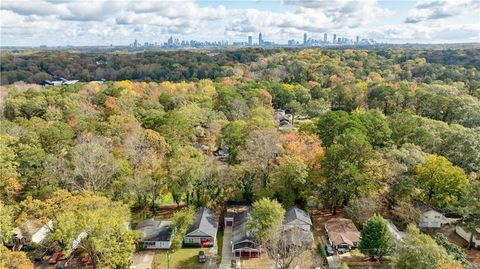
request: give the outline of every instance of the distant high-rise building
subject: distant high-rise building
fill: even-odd
[[[303,38],[303,45],[307,45],[307,33],[304,33]]]
[[[134,44],[133,42],[133,47],[138,47],[138,42],[135,38]]]
[[[359,40],[360,40],[358,35],[357,37],[356,35],[356,44],[359,44]]]
[[[252,36],[248,36],[248,45],[250,46],[254,45],[253,44]]]
[[[327,43],[327,33],[324,33],[324,43]]]
[[[173,45],[173,38],[171,35],[167,42],[169,46]]]
[[[258,41],[259,45],[262,45],[263,43],[262,33],[260,32],[258,37]]]
[[[335,34],[333,34],[333,43],[335,44],[336,43],[336,39],[337,35]]]

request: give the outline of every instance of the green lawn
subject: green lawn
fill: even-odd
[[[170,253],[170,269],[200,269],[203,265],[198,262],[198,252],[202,249],[198,248],[183,248],[178,250],[177,249],[174,253]],[[153,264],[154,264],[153,268],[157,268],[158,265],[162,269],[167,268],[167,250],[162,250],[160,251],[156,251]],[[203,249],[207,253],[207,249]]]
[[[223,231],[218,230],[216,240],[217,250],[216,261],[217,265],[221,263],[222,255],[223,237]]]

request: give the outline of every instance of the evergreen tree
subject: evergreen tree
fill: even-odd
[[[364,226],[364,228],[361,233],[361,238],[359,248],[361,252],[374,258],[380,258],[390,253],[393,247],[393,239],[389,230],[386,222],[381,215],[375,215],[369,219]]]

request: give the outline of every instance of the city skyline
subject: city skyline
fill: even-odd
[[[374,39],[381,43],[447,43],[480,42],[480,0],[461,0],[377,1],[373,0],[357,1],[344,0],[328,1],[310,1],[290,0],[268,1],[158,1],[141,2],[130,0],[69,1],[47,0],[25,1],[15,1],[5,0],[0,4],[1,26],[0,46],[59,46],[72,45],[76,46],[101,45],[128,45],[135,39],[150,42],[163,42],[173,35],[181,40],[245,42],[249,43],[248,36],[252,36],[252,43],[258,42],[258,32],[266,33],[264,39],[278,44],[288,43],[292,38],[304,44],[304,32],[318,40],[324,40],[324,32],[330,40],[334,34],[354,40],[359,36],[366,39]]]
[[[135,48],[144,48],[157,47],[170,48],[193,47],[237,46],[262,46],[267,47],[290,46],[288,47],[297,46],[309,47],[316,46],[340,45],[343,46],[369,46],[378,44],[374,39],[360,38],[360,36],[356,36],[352,38],[338,36],[334,33],[329,41],[328,37],[328,33],[324,33],[322,38],[315,39],[316,37],[309,36],[306,31],[303,35],[303,41],[299,41],[294,39],[290,39],[286,42],[282,42],[278,43],[267,40],[264,39],[264,34],[259,31],[257,42],[253,42],[253,35],[248,35],[246,40],[242,41],[236,41],[222,40],[218,41],[206,40],[182,40],[176,37],[172,36],[169,37],[166,42],[142,42],[135,39],[133,43],[129,44],[130,47]]]

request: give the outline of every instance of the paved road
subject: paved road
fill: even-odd
[[[231,250],[232,231],[232,227],[225,227],[224,230],[223,240],[222,251],[222,258],[221,262],[219,266],[219,269],[230,269],[231,263],[231,261],[233,257]]]
[[[154,258],[155,252],[153,251],[140,251],[142,252],[137,252],[133,255],[132,260],[132,264],[131,268],[134,269],[151,269],[152,267],[152,263]]]

